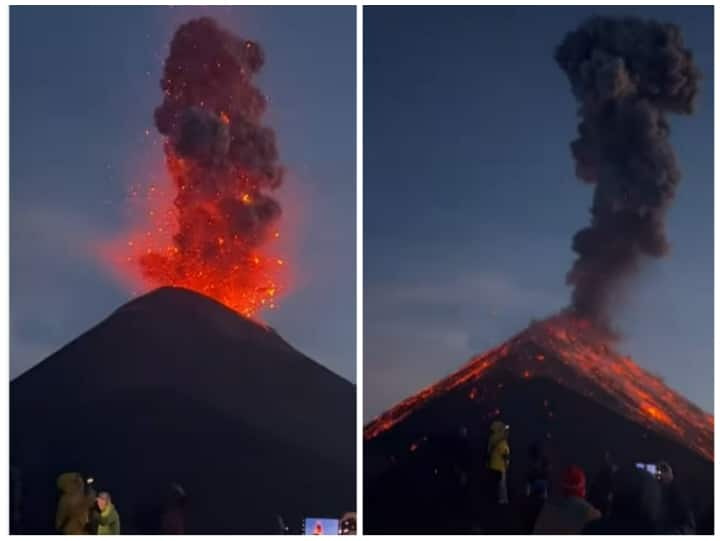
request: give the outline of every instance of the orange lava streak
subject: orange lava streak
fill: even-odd
[[[488,369],[498,364],[513,371],[522,379],[548,378],[567,385],[594,400],[598,387],[608,395],[610,403],[601,402],[625,416],[684,443],[706,458],[713,459],[713,442],[714,418],[665,385],[659,378],[642,369],[629,358],[615,353],[609,345],[608,338],[587,323],[565,315],[559,315],[533,325],[501,346],[473,359],[457,372],[401,402],[365,426],[364,437],[371,440],[401,422],[431,400],[463,385],[475,382],[483,377]]]

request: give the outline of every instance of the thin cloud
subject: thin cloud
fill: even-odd
[[[74,213],[51,208],[14,204],[11,216],[11,270],[10,307],[11,315],[10,338],[10,376],[15,377],[46,357],[93,323],[95,318],[104,315],[104,306],[98,306],[97,298],[87,299],[82,294],[90,283],[104,279],[104,273],[100,270],[95,248],[103,240],[96,224],[90,223],[82,212]]]
[[[411,305],[440,306],[448,307],[469,306],[498,308],[515,313],[533,312],[539,308],[560,307],[568,300],[559,298],[546,291],[529,287],[515,281],[507,274],[490,271],[474,271],[454,276],[445,282],[436,280],[396,285],[386,285],[369,291],[367,306],[372,310],[380,307],[384,309],[393,306],[401,307]]]
[[[368,420],[396,402],[456,370],[476,354],[495,345],[529,323],[531,319],[543,317],[567,303],[567,297],[529,286],[515,280],[513,276],[490,270],[464,272],[444,281],[424,279],[397,284],[385,284],[367,290],[365,304],[365,407],[364,418]]]

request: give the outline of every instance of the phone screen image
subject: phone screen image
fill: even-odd
[[[339,535],[339,519],[329,518],[306,518],[304,522],[304,535]]]

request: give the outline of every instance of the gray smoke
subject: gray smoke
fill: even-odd
[[[576,233],[572,243],[577,258],[567,276],[567,283],[573,287],[572,307],[578,315],[589,318],[602,327],[610,329],[610,302],[613,294],[626,278],[636,271],[643,256],[663,257],[670,247],[665,232],[666,213],[674,198],[681,174],[669,138],[670,130],[666,113],[692,114],[701,75],[693,61],[691,52],[685,48],[680,30],[676,25],[634,18],[593,17],[567,35],[556,51],[555,59],[567,75],[580,106],[579,137],[570,145],[576,164],[576,175],[585,182],[595,185],[590,224]]]

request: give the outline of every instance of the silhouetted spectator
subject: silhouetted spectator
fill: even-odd
[[[473,452],[468,430],[466,426],[461,426],[453,440],[453,454],[454,458],[452,466],[453,474],[456,484],[457,499],[456,502],[457,508],[455,513],[456,519],[456,525],[464,529],[470,527],[471,516],[472,512]]]
[[[528,469],[525,481],[525,499],[522,507],[523,533],[527,534],[532,533],[537,518],[545,502],[548,498],[550,489],[549,484],[551,465],[545,449],[544,442],[539,441],[530,445],[528,451]]]
[[[531,498],[535,499],[546,500],[549,494],[549,484],[551,465],[546,453],[543,442],[535,442],[529,446],[528,455],[529,460],[528,471],[526,477],[526,495]]]
[[[611,514],[587,525],[582,532],[586,534],[653,534],[658,533],[658,520],[661,512],[662,498],[660,486],[656,478],[644,470],[634,468],[618,469],[615,475],[615,487]]]
[[[458,482],[462,486],[469,486],[471,481],[471,474],[473,467],[473,458],[472,447],[469,436],[469,431],[466,426],[461,426],[458,430],[457,438],[455,438],[456,454],[454,469]]]
[[[661,486],[662,496],[662,511],[660,521],[660,528],[663,533],[678,534],[694,534],[696,530],[696,524],[694,515],[686,499],[674,479],[674,473],[671,467],[667,462],[662,461],[658,463],[658,478]]]
[[[469,438],[469,433],[466,427],[462,426],[455,431],[432,435],[427,442],[419,446],[414,453],[424,453],[426,458],[433,468],[432,476],[433,486],[431,497],[432,504],[437,520],[453,529],[470,527],[463,523],[470,521],[471,508],[470,476],[472,465],[472,450]]]
[[[610,515],[612,511],[612,505],[614,494],[614,478],[618,468],[614,461],[610,452],[606,451],[604,455],[603,465],[591,482],[588,493],[588,501],[591,503],[606,517]]]
[[[488,456],[488,469],[490,476],[493,498],[496,503],[503,504],[508,504],[507,477],[507,473],[510,461],[510,449],[508,441],[509,437],[509,426],[500,420],[495,420],[490,427],[490,435],[487,448]]]
[[[454,432],[441,438],[436,444],[440,443],[441,451],[445,456],[438,461],[443,470],[440,474],[444,476],[444,492],[442,496],[445,500],[443,506],[448,509],[448,514],[452,523],[451,527],[463,529],[468,528],[472,510],[471,495],[472,448],[467,427],[461,426]]]
[[[547,501],[543,507],[537,519],[533,533],[538,534],[576,534],[582,531],[586,524],[601,517],[601,513],[586,500],[586,479],[583,469],[573,465],[567,468],[563,474],[561,487],[562,497]]]
[[[69,535],[76,535],[87,534],[86,529],[89,517],[89,510],[94,501],[86,495],[85,488],[85,483],[83,478],[79,473],[73,472],[69,472],[60,475],[57,480],[57,486],[61,493],[56,512],[55,527],[58,532]]]
[[[340,520],[340,533],[343,535],[356,535],[357,531],[356,522],[356,512],[347,512],[343,514]]]
[[[166,505],[161,517],[161,523],[160,528],[162,534],[171,535],[184,535],[186,526],[185,518],[187,499],[185,491],[181,485],[175,483],[171,485]]]

